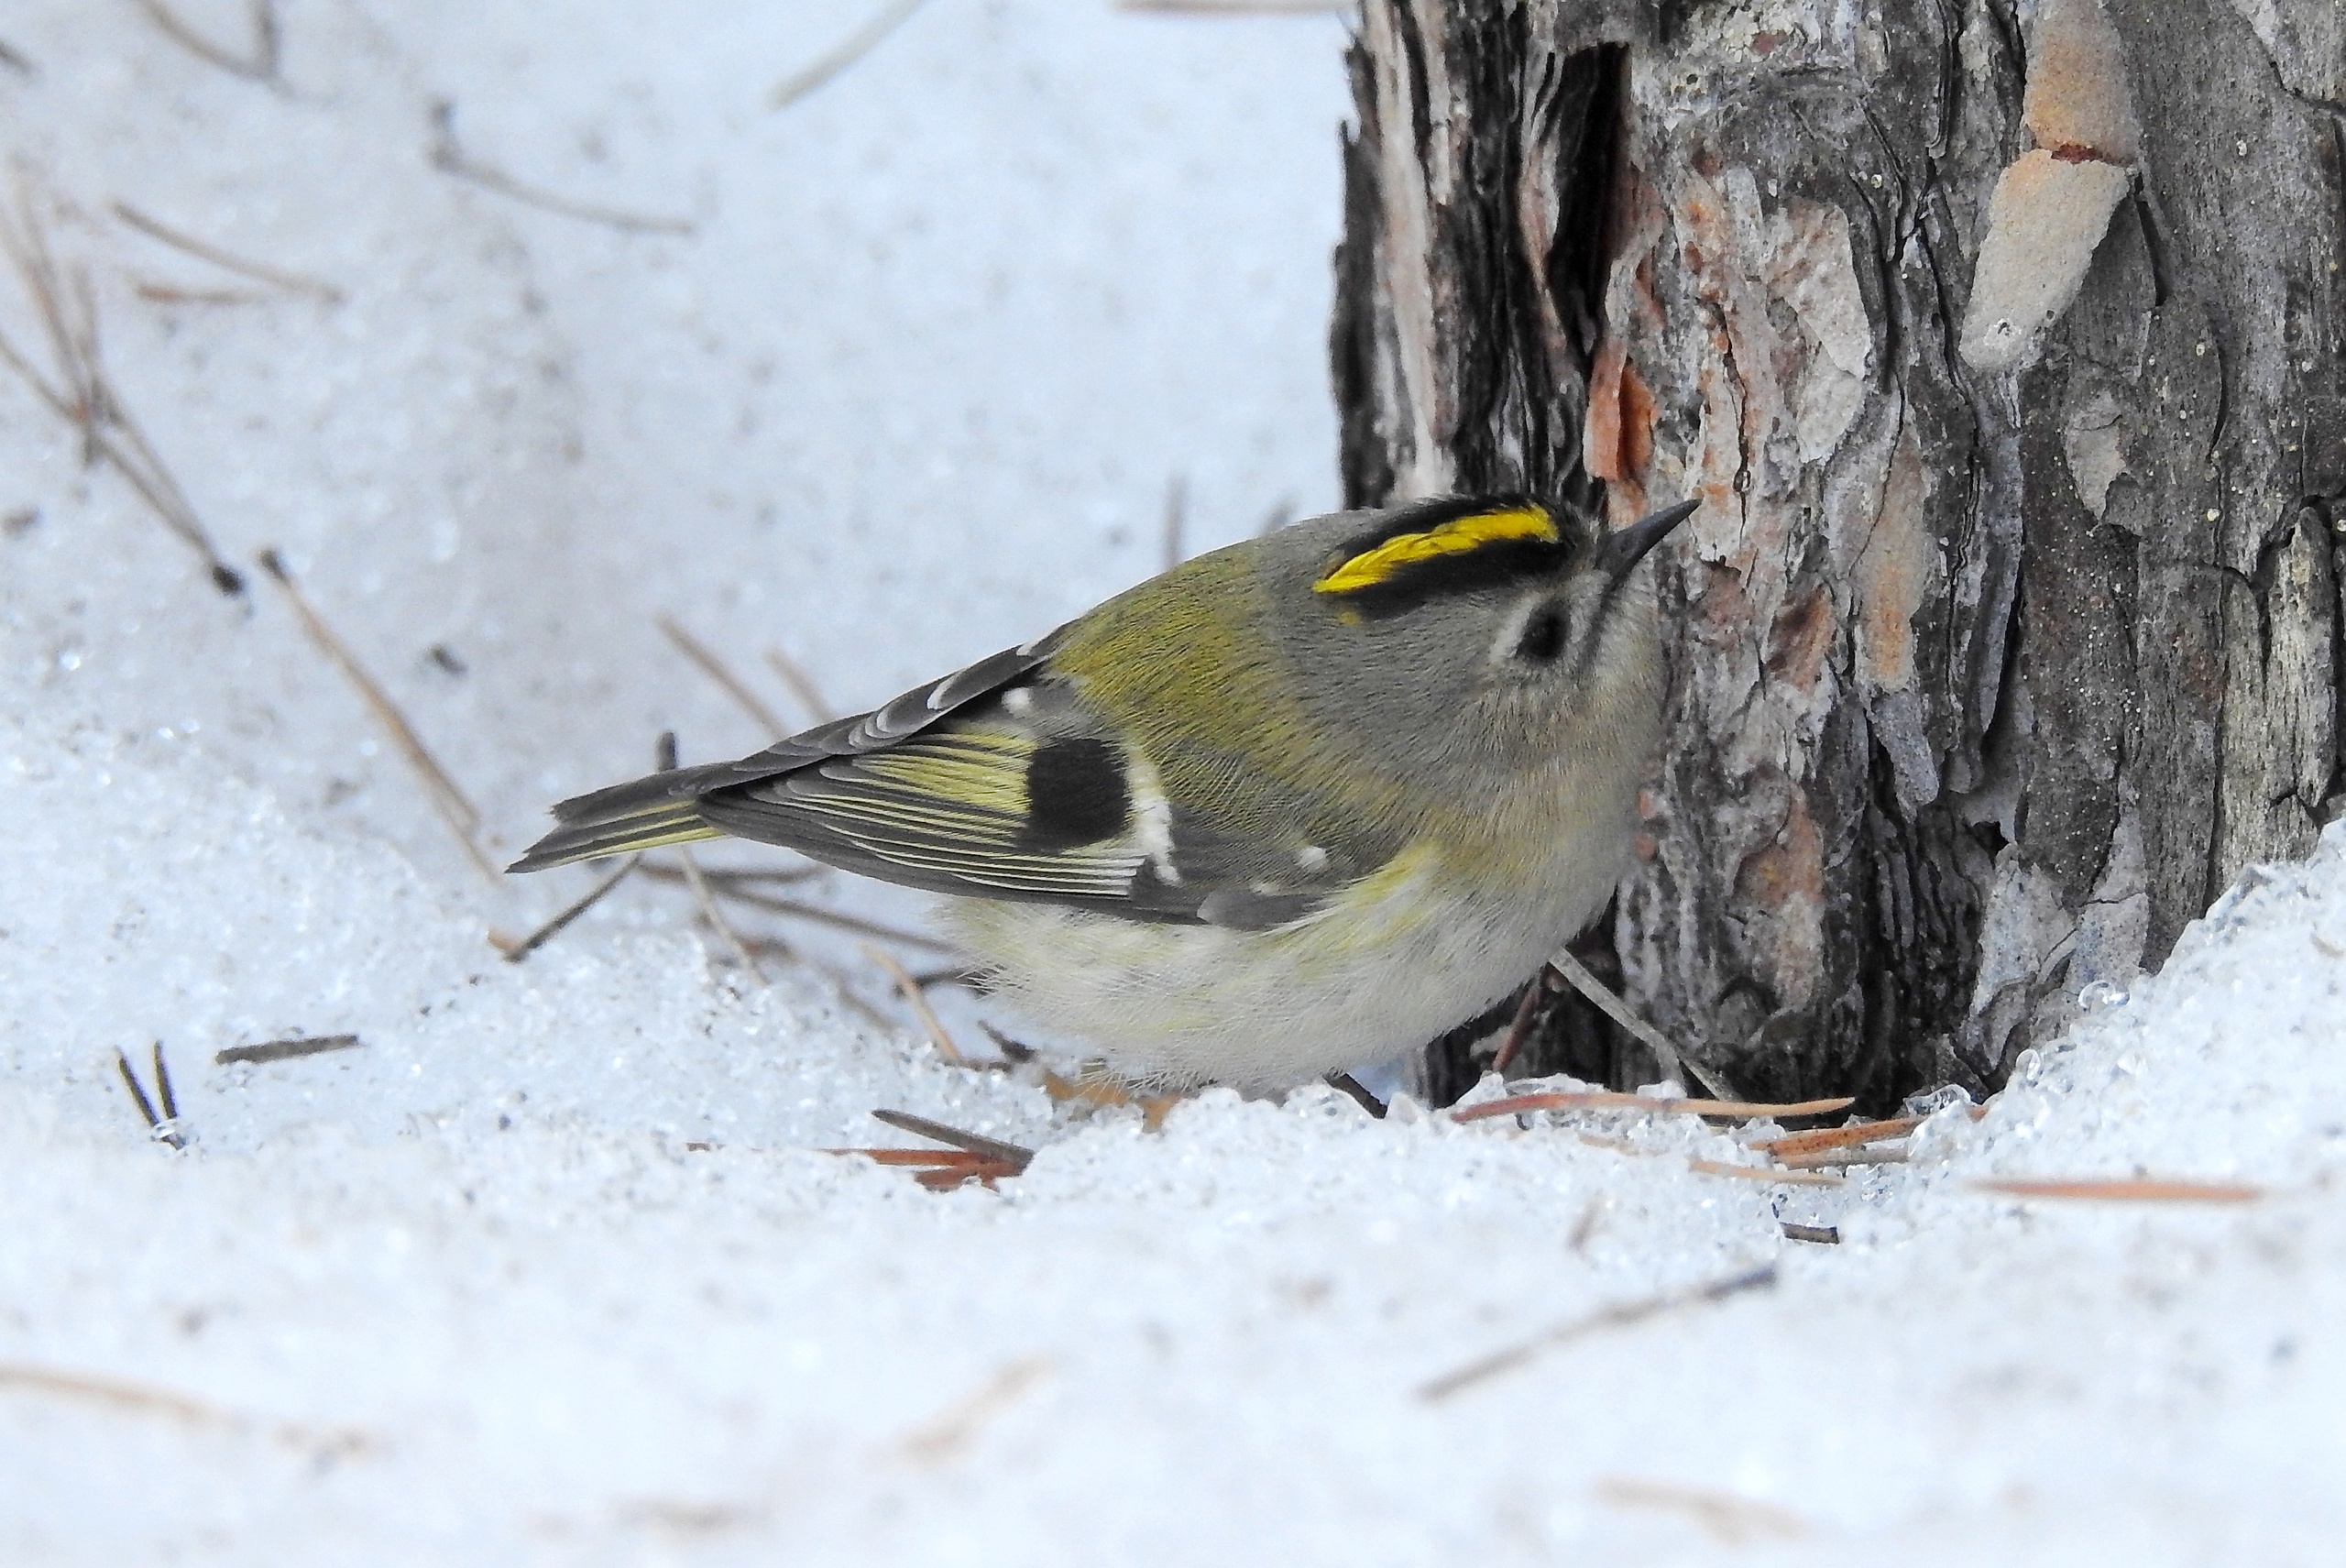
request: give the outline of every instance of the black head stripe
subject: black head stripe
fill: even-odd
[[[1401,567],[1380,584],[1343,596],[1344,608],[1368,620],[1379,620],[1408,612],[1433,599],[1494,588],[1504,588],[1554,576],[1573,557],[1570,544],[1527,542],[1504,542],[1483,545],[1467,554],[1437,558]]]
[[[1514,493],[1485,496],[1443,498],[1402,507],[1381,517],[1376,525],[1343,542],[1340,559],[1355,559],[1405,535],[1430,533],[1459,520],[1527,510],[1541,511],[1552,521],[1560,539],[1496,538],[1474,546],[1396,565],[1370,585],[1334,595],[1347,613],[1373,620],[1406,613],[1436,598],[1509,587],[1554,576],[1584,547],[1584,525],[1573,511]]]

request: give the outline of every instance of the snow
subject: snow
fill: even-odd
[[[634,883],[520,965],[495,949],[589,885],[586,871],[494,885],[472,868],[383,733],[259,574],[236,601],[12,378],[0,389],[0,1145],[9,1181],[0,1272],[0,1559],[12,1563],[1624,1563],[2319,1562],[2343,1525],[2346,1273],[2346,828],[2307,865],[2259,871],[2190,932],[2164,973],[2095,1002],[1981,1116],[1940,1109],[1902,1164],[1850,1169],[1846,1186],[1778,1186],[1700,1172],[1773,1132],[1606,1111],[1457,1123],[1403,1102],[1381,1124],[1329,1091],[1070,1117],[1024,1077],[956,1068],[855,1005],[900,1013],[851,939],[777,926],[824,965],[745,974],[674,888]],[[91,268],[113,378],[233,562],[271,544],[481,809],[494,854],[525,843],[553,797],[640,771],[663,727],[700,758],[757,744],[760,730],[660,635],[671,613],[789,712],[762,653],[781,646],[846,706],[1034,633],[1156,566],[1168,484],[1186,480],[1191,549],[1335,499],[1322,351],[1344,85],[1335,19],[1144,17],[1090,5],[935,0],[839,80],[776,115],[764,93],[864,19],[861,7],[707,6],[685,27],[623,5],[286,5],[282,92],[200,61],[132,8],[56,3],[0,18],[8,137],[57,248]],[[1023,1176],[942,1194],[828,1146],[911,1143],[869,1119],[884,1105],[1038,1147]],[[239,283],[115,222],[112,201],[346,292],[226,306],[155,302],[136,286]],[[572,200],[694,223],[691,235],[637,233],[533,209],[429,166],[433,103],[448,99],[466,154]],[[2137,1176],[2258,1184],[2253,1203],[2020,1200],[1979,1179]],[[116,1074],[163,1042],[189,1147],[149,1140]],[[787,892],[899,924],[920,904],[837,877]],[[215,1066],[228,1047],[346,1032],[360,1047],[290,1061]],[[236,40],[245,7],[178,0],[188,25]],[[27,302],[0,290],[0,332],[40,357]],[[1491,1354],[1530,1353],[1436,1398],[1428,1387]],[[1772,1265],[1773,1280],[1709,1300],[1701,1288]],[[1786,1240],[1781,1222],[1837,1226],[1837,1246]]]

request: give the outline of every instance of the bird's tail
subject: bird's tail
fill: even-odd
[[[699,814],[696,785],[709,781],[699,775],[725,773],[723,767],[686,770],[651,777],[561,803],[554,810],[560,824],[507,869],[512,872],[533,872],[599,857],[720,837],[724,832]]]

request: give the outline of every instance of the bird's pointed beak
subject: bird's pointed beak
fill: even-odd
[[[1595,565],[1617,583],[1626,578],[1644,556],[1683,521],[1700,509],[1700,500],[1689,500],[1647,516],[1630,526],[1606,535],[1596,546]]]

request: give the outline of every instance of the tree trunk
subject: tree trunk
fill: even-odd
[[[1993,1089],[2095,981],[2125,985],[2251,861],[2301,855],[2346,802],[2339,750],[2346,512],[2346,15],[2333,0],[1781,0],[1764,7],[1562,0],[1365,0],[1332,345],[1349,500],[1361,505],[1447,490],[1526,489],[1596,505],[1617,523],[1688,496],[1706,504],[1661,555],[1673,693],[1639,859],[1599,944],[1617,957],[1631,1003],[1747,1094],[1855,1093],[1877,1104],[1933,1082]],[[1531,1071],[1619,1058],[1582,1025],[1548,1032]],[[1435,1083],[1463,1081],[1457,1060],[1429,1064]]]

